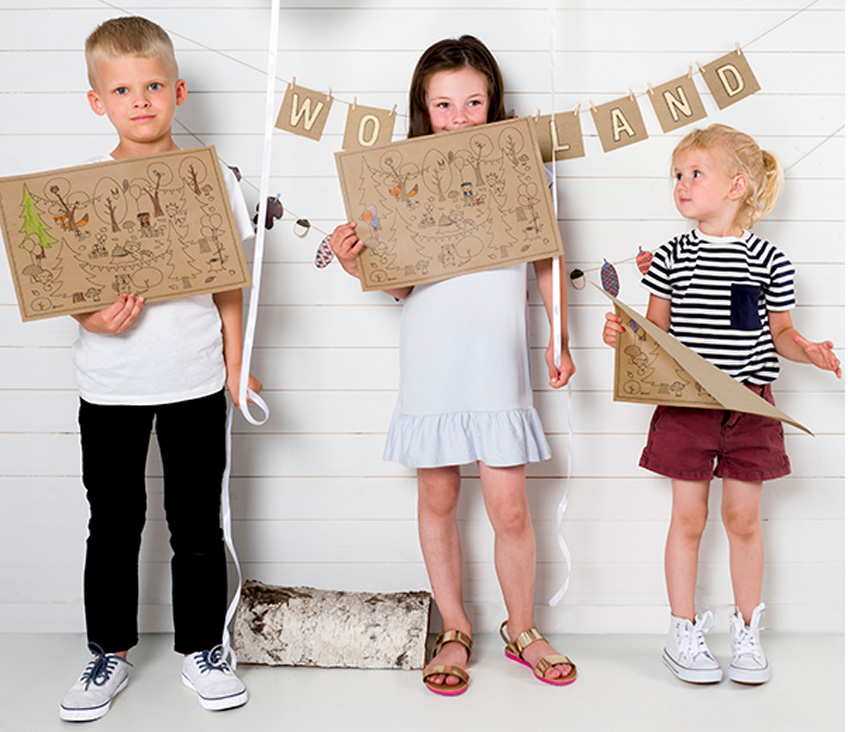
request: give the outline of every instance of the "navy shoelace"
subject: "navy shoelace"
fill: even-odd
[[[221,646],[217,646],[211,650],[205,650],[198,653],[195,660],[198,667],[201,673],[216,671],[229,672],[229,667],[226,661],[224,660]]]
[[[88,649],[96,656],[87,666],[82,675],[80,680],[85,682],[85,689],[87,690],[92,682],[97,686],[101,686],[108,681],[120,661],[132,667],[132,664],[119,656],[112,654],[106,654],[97,644],[91,643]]]

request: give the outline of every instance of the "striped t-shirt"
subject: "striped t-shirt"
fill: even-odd
[[[779,362],[769,329],[767,311],[785,311],[795,307],[794,267],[785,255],[770,243],[747,231],[740,237],[712,237],[694,229],[662,245],[654,254],[651,266],[641,281],[652,294],[671,301],[671,324],[669,332],[694,351],[740,382],[758,384],[774,381],[779,374]]]

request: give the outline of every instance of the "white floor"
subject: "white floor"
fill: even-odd
[[[748,687],[725,680],[713,686],[688,685],[673,678],[659,659],[664,637],[625,635],[551,636],[555,646],[572,657],[579,669],[579,679],[571,687],[555,688],[536,681],[529,670],[503,658],[501,641],[494,635],[475,635],[475,656],[471,665],[472,686],[464,696],[446,699],[428,692],[420,682],[420,672],[333,670],[239,665],[238,672],[250,690],[249,704],[239,709],[215,713],[201,710],[192,692],[180,683],[180,657],[171,651],[171,635],[146,635],[131,654],[131,680],[105,717],[90,725],[98,731],[188,732],[192,730],[280,731],[435,731],[560,730],[564,732],[712,731],[826,732],[845,729],[844,635],[763,634],[762,638],[773,669],[773,680],[761,687]],[[82,635],[0,634],[0,731],[9,732],[68,730],[57,714],[60,699],[88,660]],[[726,634],[708,635],[714,654],[725,668],[728,658]]]

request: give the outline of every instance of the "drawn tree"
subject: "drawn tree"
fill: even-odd
[[[21,218],[23,218],[23,224],[19,232],[25,236],[19,247],[27,250],[32,255],[34,265],[46,256],[46,249],[56,242],[55,238],[48,233],[50,227],[42,220],[42,214],[26,185],[24,185],[23,193]]]
[[[70,190],[71,184],[66,178],[52,178],[44,185],[44,196],[50,202],[49,207],[50,212],[63,229],[71,231],[78,239],[82,234],[79,227],[88,223],[88,213],[83,214],[82,218],[78,219],[79,211],[90,205],[90,200],[84,192]]]
[[[171,184],[174,177],[173,172],[168,165],[155,160],[147,168],[147,176],[133,179],[130,185],[130,193],[136,201],[140,212],[141,201],[147,199],[152,207],[153,217],[160,218],[165,215],[161,202],[161,195],[163,188]]]
[[[103,177],[96,185],[92,197],[93,210],[96,216],[102,221],[109,224],[113,233],[118,233],[122,230],[120,225],[126,217],[128,206],[125,193],[129,186],[126,180],[123,185],[110,177]]]
[[[443,152],[437,149],[432,149],[425,154],[423,162],[423,180],[424,184],[429,190],[437,195],[439,203],[447,201],[446,194],[447,190],[450,188],[452,180],[452,173],[448,158]]]
[[[467,162],[471,166],[475,173],[475,182],[478,187],[484,185],[484,180],[482,174],[482,168],[483,162],[491,156],[494,150],[493,144],[487,133],[480,133],[471,136],[469,143],[469,151],[462,151],[462,159]]]
[[[414,164],[404,163],[402,155],[399,151],[391,150],[382,155],[379,162],[379,168],[383,178],[383,184],[387,192],[394,197],[396,201],[407,203],[411,192],[415,187],[413,183],[419,173],[418,169]]]
[[[204,163],[198,157],[189,157],[184,159],[180,163],[179,172],[179,176],[181,180],[195,196],[201,196],[203,192],[201,187],[207,178],[208,172]]]

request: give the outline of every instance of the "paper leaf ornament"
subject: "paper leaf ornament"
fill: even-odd
[[[615,267],[606,260],[604,260],[604,264],[601,269],[601,280],[604,290],[614,297],[617,296],[620,287],[618,275]]]
[[[741,50],[736,50],[702,67],[701,71],[709,89],[719,109],[723,109],[751,95],[760,90],[760,86]]]
[[[327,235],[320,243],[317,249],[315,259],[315,266],[320,269],[322,269],[329,265],[334,256],[331,248],[329,244],[330,235]]]
[[[241,288],[250,284],[240,238],[228,199],[220,165],[214,147],[209,146],[0,179],[0,222],[22,319],[26,321],[67,314],[97,311],[113,303],[120,293],[143,295],[148,302]]]
[[[679,340],[637,313],[615,297],[605,293],[613,303],[625,329],[618,337],[615,352],[615,365],[613,399],[618,401],[698,408],[721,409],[756,414],[786,422],[809,434],[813,434],[810,430],[784,413],[683,344]]]
[[[640,245],[639,252],[636,257],[636,265],[642,275],[645,275],[650,268],[653,258],[652,252],[643,250]]]

